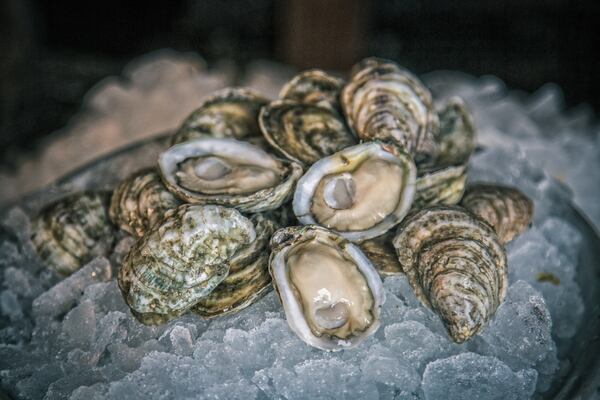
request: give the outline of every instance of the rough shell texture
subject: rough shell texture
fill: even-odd
[[[361,61],[353,70],[355,74],[341,92],[341,103],[351,128],[354,129],[360,139],[366,141],[377,139],[394,141],[414,157],[417,162],[434,158],[437,152],[435,137],[438,127],[438,117],[433,107],[431,94],[416,76],[391,61],[373,58]]]
[[[259,148],[248,143],[230,139],[197,139],[176,145],[159,155],[159,166],[164,183],[170,191],[186,202],[197,204],[216,204],[234,207],[244,212],[259,212],[276,209],[290,198],[295,184],[302,174],[302,167],[297,163],[290,161],[277,159]]]
[[[269,241],[276,228],[276,222],[261,214],[255,214],[249,217],[255,226],[256,238],[253,242],[239,250],[229,262],[229,275],[213,291],[194,306],[193,311],[206,318],[230,314],[242,310],[259,299],[271,289],[271,278],[268,271]]]
[[[333,230],[350,240],[358,242],[380,236],[399,223],[409,210],[415,193],[416,168],[411,157],[396,146],[375,141],[350,147],[314,163],[298,182],[293,201],[294,212],[301,224],[317,224]]]
[[[86,192],[72,195],[46,206],[32,222],[32,241],[39,256],[59,273],[65,275],[69,275],[96,256],[107,255],[112,247],[114,240],[114,230],[109,220],[108,213],[108,193],[96,193]]]
[[[471,114],[463,100],[458,97],[453,97],[445,104],[439,112],[439,122],[440,126],[437,138],[439,145],[439,151],[436,160],[436,165],[455,165],[467,163],[476,146],[476,140],[475,129]]]
[[[245,88],[226,88],[216,92],[206,99],[197,110],[192,113],[184,122],[172,139],[172,144],[182,143],[197,138],[207,137],[246,139],[260,138],[261,134],[258,124],[257,119],[260,108],[267,104],[269,100],[251,89]]]
[[[394,233],[391,231],[383,235],[363,242],[359,244],[360,248],[369,259],[377,270],[381,276],[389,276],[403,274],[402,267],[399,262],[393,244]]]
[[[324,350],[335,351],[355,346],[374,333],[378,329],[380,308],[385,299],[382,283],[377,272],[368,259],[359,248],[337,234],[317,226],[301,226],[279,229],[271,240],[271,255],[269,261],[269,268],[275,287],[283,306],[289,326],[301,339],[310,345]]]
[[[410,282],[418,298],[440,316],[453,340],[457,342],[464,342],[481,330],[493,315],[505,296],[507,285],[507,271],[505,250],[497,235],[489,225],[473,214],[461,207],[437,206],[421,210],[408,216],[400,225],[394,243],[400,263]]]
[[[462,200],[461,205],[480,217],[492,226],[501,240],[505,243],[510,242],[513,238],[526,230],[532,223],[534,208],[533,202],[525,195],[517,189],[503,186],[488,184],[475,184],[468,187],[465,195]]]
[[[153,169],[137,172],[119,184],[115,189],[112,196],[109,212],[112,222],[120,228],[133,235],[139,237],[143,236],[145,232],[162,218],[167,210],[175,208],[182,202],[169,192],[162,182],[160,175]]]
[[[302,103],[311,104],[329,108],[335,111],[340,111],[339,100],[339,94],[344,84],[344,80],[333,76],[321,70],[315,69],[301,72],[284,85],[279,95],[283,99],[290,100]]]
[[[467,176],[467,166],[466,165],[447,166],[432,170],[420,170],[416,182],[416,193],[412,208],[417,209],[439,204],[444,205],[454,205],[460,202],[464,192]]]
[[[235,255],[237,251],[255,240],[256,234],[252,222],[236,210],[214,205],[204,206],[185,204],[167,212],[162,222],[156,225],[143,237],[136,242],[125,258],[118,276],[118,282],[125,300],[138,320],[146,324],[159,324],[181,315],[207,295],[220,283],[225,279],[229,271],[228,261]]]
[[[349,146],[356,144],[357,140],[353,133],[348,129],[344,121],[336,111],[319,106],[284,100],[285,101],[276,101],[264,107],[261,111],[259,119],[260,126],[267,141],[284,156],[305,165],[310,165],[322,158]]]

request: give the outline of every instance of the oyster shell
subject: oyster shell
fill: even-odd
[[[155,225],[141,238],[135,243],[126,257],[118,276],[118,282],[124,298],[136,318],[144,324],[159,324],[181,315],[197,303],[225,279],[229,271],[228,261],[242,248],[255,241],[256,235],[252,222],[234,209],[213,205],[204,206],[185,204],[168,211],[161,223]]]
[[[258,125],[257,118],[261,107],[267,104],[269,100],[253,90],[246,88],[227,88],[214,92],[211,96],[204,100],[200,107],[189,116],[172,138],[171,144],[176,144],[203,137],[229,138],[249,140],[260,143],[262,136]]]
[[[284,85],[280,93],[280,98],[301,103],[311,104],[328,108],[336,112],[340,110],[339,97],[340,92],[344,84],[344,80],[333,76],[321,70],[315,69],[301,72]]]
[[[503,243],[508,243],[515,237],[525,231],[532,223],[534,208],[533,202],[524,194],[515,188],[491,184],[475,184],[468,187],[465,195],[462,200],[461,205],[480,217],[492,226]]]
[[[440,167],[432,170],[419,170],[416,182],[416,195],[412,207],[418,209],[438,204],[449,205],[454,205],[460,202],[464,192],[467,176],[467,164],[461,165],[452,165]]]
[[[375,139],[392,140],[413,156],[416,162],[432,159],[437,153],[435,138],[438,127],[438,117],[433,107],[431,94],[416,76],[391,61],[375,58],[362,60],[353,70],[354,72],[349,82],[343,89],[341,95],[341,103],[349,124],[361,140],[367,141]]]
[[[276,228],[275,222],[262,214],[255,214],[249,217],[255,227],[256,238],[253,242],[239,250],[229,261],[229,275],[212,292],[202,299],[193,307],[193,311],[204,317],[212,317],[225,315],[242,310],[259,299],[271,289],[271,279],[268,269],[268,260],[269,254],[268,247],[269,241]]]
[[[437,136],[437,140],[439,144],[439,151],[436,158],[436,165],[454,165],[467,163],[476,146],[476,140],[475,129],[471,114],[463,100],[458,97],[453,97],[447,101],[439,112],[439,131]]]
[[[314,163],[297,184],[293,202],[294,213],[302,224],[317,224],[333,230],[352,241],[362,241],[382,235],[402,220],[410,208],[415,192],[416,168],[411,157],[394,145],[375,141],[350,147]]]
[[[337,234],[317,226],[301,226],[279,229],[271,240],[271,253],[269,261],[269,269],[276,289],[284,309],[289,326],[301,339],[310,345],[325,350],[334,351],[355,346],[374,333],[378,329],[380,308],[385,299],[382,283],[376,271],[368,259],[359,248]]]
[[[505,250],[497,235],[490,226],[478,217],[461,207],[437,206],[421,210],[408,216],[400,225],[394,243],[400,263],[410,282],[418,298],[440,316],[454,342],[464,342],[480,331],[494,314],[505,296],[508,282]]]
[[[83,192],[71,195],[46,206],[40,212],[32,221],[32,242],[40,258],[62,275],[70,275],[96,256],[107,255],[114,242],[114,229],[109,220],[107,206],[109,197],[108,193]]]
[[[164,183],[170,191],[186,202],[197,204],[216,204],[234,207],[245,212],[259,212],[275,209],[288,200],[295,184],[302,173],[302,167],[296,162],[277,159],[259,148],[248,143],[226,138],[207,138],[190,141],[173,146],[159,156],[159,166]]]
[[[262,109],[259,118],[260,127],[268,143],[289,159],[306,165],[310,165],[322,158],[357,143],[357,139],[347,127],[344,121],[338,113],[328,108],[284,100],[270,103]]]
[[[394,236],[393,232],[390,231],[383,235],[363,242],[359,244],[359,247],[368,258],[381,276],[389,276],[403,274],[402,267],[399,262],[393,244],[393,240]]]
[[[159,174],[153,169],[148,169],[137,172],[123,181],[115,188],[111,200],[109,215],[113,223],[125,231],[137,237],[143,236],[147,230],[163,217],[167,210],[177,207],[182,202],[168,191],[162,182]]]

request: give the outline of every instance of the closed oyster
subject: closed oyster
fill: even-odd
[[[340,111],[339,98],[340,92],[344,84],[344,80],[333,76],[321,70],[315,69],[304,71],[297,75],[284,85],[280,93],[281,98],[297,102],[316,105],[328,108],[335,111]]]
[[[515,237],[526,230],[532,223],[534,209],[533,202],[524,194],[515,188],[491,184],[475,184],[468,187],[465,195],[462,200],[461,205],[480,217],[492,226],[503,243],[508,243]]]
[[[229,275],[210,293],[194,306],[193,311],[204,317],[212,317],[225,315],[242,310],[259,299],[271,289],[271,279],[268,269],[268,259],[269,255],[268,246],[271,237],[276,228],[275,222],[262,214],[253,214],[250,219],[254,225],[256,239],[252,242],[238,251],[229,262]]]
[[[377,139],[393,141],[406,150],[418,162],[434,158],[437,151],[435,137],[438,127],[438,118],[433,107],[431,94],[416,76],[391,61],[373,58],[361,61],[353,70],[354,72],[349,82],[343,89],[341,95],[341,103],[351,128],[355,131],[360,139],[366,141]]]
[[[461,165],[452,165],[439,167],[431,170],[425,169],[421,169],[418,173],[416,181],[416,193],[412,208],[417,209],[439,204],[446,205],[454,205],[460,202],[464,192],[467,176],[467,164]]]
[[[255,241],[256,235],[252,222],[234,209],[213,205],[204,206],[185,204],[168,211],[161,223],[155,225],[141,238],[135,243],[126,257],[118,276],[118,282],[124,298],[136,318],[144,324],[159,324],[181,315],[210,293],[215,287],[225,279],[229,271],[228,261],[242,248]]]
[[[153,168],[137,172],[119,184],[115,189],[112,196],[109,212],[110,217],[113,223],[125,231],[137,237],[143,236],[147,230],[163,217],[165,212],[170,209],[175,208],[181,203],[163,184],[159,174]]]
[[[410,208],[415,192],[416,168],[411,157],[394,145],[375,141],[350,147],[314,163],[297,184],[293,202],[294,213],[302,224],[317,224],[333,230],[350,240],[359,242],[382,235],[402,220]]]
[[[190,141],[173,146],[159,156],[159,166],[164,183],[170,191],[186,202],[198,204],[216,204],[234,207],[245,212],[259,212],[275,209],[288,200],[295,184],[302,173],[302,167],[297,163],[275,158],[261,149],[248,143],[230,139],[207,138]]]
[[[439,131],[437,135],[437,140],[439,144],[439,150],[436,160],[436,165],[454,165],[467,163],[476,146],[475,128],[470,112],[462,99],[458,97],[454,97],[444,104],[439,113]]]
[[[269,144],[286,157],[305,165],[310,165],[322,158],[357,143],[357,139],[347,127],[344,121],[337,112],[327,108],[291,101],[276,101],[262,108],[259,119],[262,131]]]
[[[381,276],[389,276],[403,274],[402,267],[399,262],[393,244],[394,233],[390,231],[383,235],[363,242],[359,244],[360,248],[369,259]]]
[[[464,342],[480,331],[494,314],[505,296],[508,282],[505,250],[497,235],[489,225],[473,214],[461,207],[437,206],[421,210],[408,216],[400,225],[394,243],[400,263],[410,282],[418,298],[440,316],[454,342]]]
[[[172,139],[172,144],[182,143],[190,140],[204,137],[229,138],[260,141],[262,137],[258,124],[257,119],[260,108],[267,104],[269,100],[251,89],[245,88],[225,88],[214,93],[203,102],[200,107],[187,118]]]
[[[325,350],[334,351],[355,346],[374,333],[378,329],[380,308],[385,299],[382,283],[376,271],[368,259],[357,246],[330,231],[317,226],[285,227],[277,231],[271,240],[271,255],[269,261],[269,267],[273,282],[284,309],[289,326],[301,339],[310,345]]]
[[[114,242],[114,230],[109,220],[107,206],[109,193],[100,193],[84,192],[72,195],[46,206],[32,222],[32,242],[40,258],[61,274],[70,275],[96,256],[107,255]]]

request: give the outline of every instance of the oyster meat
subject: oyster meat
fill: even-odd
[[[282,154],[289,159],[306,165],[310,165],[322,158],[357,143],[357,139],[347,127],[344,121],[337,112],[328,108],[286,100],[278,100],[264,107],[261,111],[259,119],[260,126],[267,141]]]
[[[297,184],[293,202],[294,213],[302,224],[317,224],[333,230],[352,241],[362,241],[382,235],[402,220],[410,208],[415,192],[416,168],[411,157],[394,145],[374,141],[346,148],[313,164]]]
[[[183,314],[207,295],[226,278],[229,271],[228,261],[242,248],[253,242],[257,238],[253,223],[236,210],[215,205],[202,206],[198,205],[184,204],[175,209],[169,210],[161,222],[153,227],[135,243],[125,258],[118,276],[118,282],[124,298],[136,318],[144,324],[160,324]]]
[[[436,206],[420,210],[408,216],[400,225],[394,243],[400,263],[417,297],[440,316],[454,342],[464,342],[480,331],[494,314],[505,296],[508,282],[505,250],[500,240],[491,227],[477,216],[459,206]]]
[[[334,351],[355,346],[374,333],[379,328],[380,308],[385,299],[382,283],[377,272],[367,258],[358,247],[337,234],[317,226],[300,226],[280,229],[272,237],[269,267],[274,284],[284,309],[289,326],[301,339],[310,345],[325,350]]]
[[[531,225],[533,217],[534,209],[533,202],[524,194],[517,189],[493,184],[475,184],[468,187],[465,195],[462,200],[461,205],[480,217],[492,226],[503,243],[507,243],[527,229]]]
[[[276,158],[259,148],[248,143],[226,138],[208,138],[193,140],[173,146],[159,156],[159,166],[164,183],[170,191],[186,202],[197,204],[216,204],[234,207],[244,212],[259,212],[276,209],[289,199],[296,182],[302,173],[302,167],[297,163]]]
[[[115,189],[112,196],[109,212],[110,217],[113,223],[125,231],[135,236],[140,237],[144,235],[146,231],[162,218],[167,210],[177,207],[182,202],[166,189],[159,175],[153,168],[137,172],[119,184]]]
[[[190,115],[172,138],[172,145],[203,137],[230,138],[261,142],[262,136],[258,125],[257,118],[261,107],[267,104],[269,100],[253,90],[246,88],[226,88],[216,92],[202,102],[199,108]]]
[[[32,220],[32,242],[40,258],[62,275],[69,275],[95,257],[107,255],[114,243],[115,231],[109,219],[108,212],[109,193],[81,192],[64,198],[45,207],[40,212],[37,217]]]
[[[340,92],[344,84],[344,80],[333,76],[321,70],[315,69],[304,71],[297,75],[284,85],[280,93],[280,98],[297,102],[315,105],[325,107],[337,112],[340,110],[339,98]]]

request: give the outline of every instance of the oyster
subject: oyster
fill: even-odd
[[[298,163],[277,159],[256,146],[232,139],[219,138],[209,138],[190,141],[173,146],[159,156],[159,166],[164,183],[170,191],[186,202],[198,204],[215,204],[235,207],[244,212],[259,212],[275,209],[288,200],[295,184],[302,173],[302,168]]]
[[[490,184],[475,184],[468,187],[465,195],[462,200],[461,205],[480,217],[492,226],[501,240],[505,243],[509,242],[515,237],[526,230],[532,223],[534,209],[533,202],[525,195],[515,188],[508,187]]]
[[[437,155],[436,164],[441,165],[447,165],[466,164],[476,146],[475,128],[470,112],[462,99],[458,97],[453,97],[445,104],[439,112],[439,131],[437,135],[437,140],[439,144],[439,150]]]
[[[373,58],[361,61],[353,70],[354,72],[349,82],[343,89],[341,95],[341,103],[349,124],[361,140],[367,141],[375,139],[392,140],[413,156],[416,162],[432,159],[437,153],[435,138],[438,127],[438,117],[434,109],[430,92],[419,80],[416,76],[391,61]]]
[[[338,113],[328,108],[290,101],[276,101],[262,108],[259,119],[262,131],[269,144],[290,160],[296,161],[305,165],[310,165],[322,158],[357,143],[357,140]]]
[[[109,212],[110,217],[113,223],[125,231],[135,236],[140,237],[144,235],[146,231],[162,218],[167,210],[175,208],[181,203],[163,184],[159,174],[153,168],[137,172],[119,184],[115,189],[112,196]]]
[[[359,247],[368,258],[377,270],[381,276],[389,276],[403,274],[402,267],[399,262],[393,244],[394,233],[390,231],[383,235],[363,242],[359,244]]]
[[[254,225],[256,235],[256,239],[248,245],[240,249],[229,261],[229,275],[209,294],[193,307],[193,311],[204,317],[212,317],[224,315],[239,311],[250,305],[259,299],[271,289],[271,279],[268,269],[268,260],[269,254],[268,247],[269,241],[276,228],[275,222],[271,219],[262,214],[254,214],[249,217]]]
[[[269,269],[276,289],[284,309],[289,326],[301,339],[310,345],[325,350],[338,350],[355,346],[374,333],[380,325],[379,318],[380,308],[385,299],[382,283],[375,269],[359,248],[337,234],[317,226],[285,227],[277,231],[271,240],[271,255],[269,261]]]
[[[225,279],[229,271],[228,261],[235,255],[237,251],[253,242],[257,236],[252,222],[234,209],[213,205],[204,206],[185,204],[168,211],[161,223],[155,225],[141,238],[134,244],[124,261],[118,276],[118,283],[126,302],[137,319],[144,324],[159,324],[181,315],[197,303]]]
[[[350,240],[358,242],[380,236],[401,221],[411,207],[415,192],[416,168],[411,157],[394,145],[375,141],[350,147],[314,163],[297,184],[293,202],[294,213],[302,224],[317,224],[333,230]]]
[[[227,88],[215,92],[202,103],[200,107],[189,116],[172,138],[172,145],[190,140],[205,137],[228,138],[261,141],[262,137],[257,120],[259,109],[270,101],[250,88]]]
[[[421,210],[408,216],[400,225],[394,243],[400,263],[410,282],[418,298],[440,316],[454,342],[464,342],[481,330],[494,314],[505,296],[508,282],[505,250],[497,235],[490,226],[478,217],[463,208],[455,206],[437,206]]]
[[[114,240],[114,229],[109,220],[107,206],[109,194],[105,193],[82,192],[66,197],[43,208],[38,215],[32,222],[32,242],[40,258],[62,275],[70,275],[96,256],[107,255],[112,247]]]
[[[467,164],[453,165],[439,167],[433,170],[421,169],[418,174],[416,181],[416,194],[412,207],[418,209],[438,204],[449,205],[455,205],[460,201],[464,193],[467,176]]]
[[[297,75],[284,85],[280,93],[281,99],[291,100],[296,102],[316,105],[328,108],[334,111],[340,110],[339,99],[340,92],[344,84],[344,80],[328,74],[321,70],[313,69],[304,71]]]

